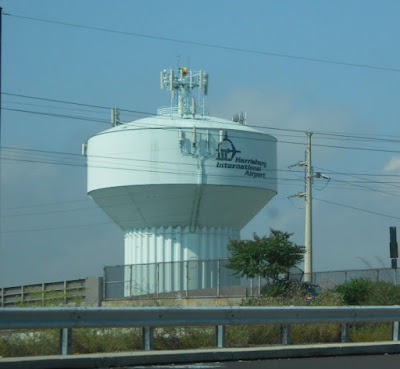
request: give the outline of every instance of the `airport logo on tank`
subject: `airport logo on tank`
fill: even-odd
[[[255,178],[266,178],[266,174],[267,162],[256,159],[250,158],[252,159],[242,157],[237,155],[241,153],[241,151],[236,149],[234,143],[226,136],[218,145],[217,151],[217,155],[216,160],[217,160],[216,167],[223,169],[238,169],[244,171],[243,175]]]

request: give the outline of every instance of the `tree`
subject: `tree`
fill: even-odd
[[[270,229],[270,233],[269,237],[264,236],[261,238],[254,233],[253,240],[231,240],[228,246],[228,250],[230,253],[226,267],[233,270],[235,275],[241,277],[253,278],[260,275],[262,277],[271,279],[273,283],[278,282],[283,280],[287,280],[290,268],[294,267],[303,260],[305,250],[304,246],[300,246],[295,244],[289,240],[292,234],[278,230]]]

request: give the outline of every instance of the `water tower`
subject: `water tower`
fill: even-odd
[[[208,74],[203,71],[192,71],[185,67],[178,70],[162,70],[161,75],[161,88],[171,91],[171,106],[160,108],[157,115],[127,123],[120,122],[118,111],[112,110],[112,128],[91,137],[85,145],[88,168],[88,194],[125,233],[125,265],[136,265],[126,287],[125,295],[141,289],[146,290],[154,283],[154,273],[150,267],[158,264],[164,266],[157,277],[158,291],[165,292],[185,289],[183,261],[226,258],[229,239],[238,239],[242,228],[264,207],[277,192],[276,155],[276,139],[247,125],[244,115],[237,115],[230,121],[205,114],[204,99],[208,89]],[[214,288],[211,276],[215,272],[214,268],[204,267],[196,271],[191,278],[193,288]],[[193,95],[193,89],[197,89],[197,102]]]

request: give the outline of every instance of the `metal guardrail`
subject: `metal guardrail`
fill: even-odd
[[[18,308],[0,309],[0,329],[60,329],[60,354],[71,354],[71,328],[133,327],[142,327],[142,333],[143,349],[148,350],[153,350],[153,328],[169,326],[216,326],[216,347],[225,347],[225,325],[255,324],[282,324],[282,344],[290,344],[290,324],[299,323],[340,323],[342,328],[341,342],[348,342],[348,327],[349,323],[374,322],[393,322],[393,340],[398,341],[400,337],[398,321],[400,320],[400,306],[353,306],[351,307],[230,307],[208,308],[163,308],[159,307],[139,308],[40,308],[36,309]]]

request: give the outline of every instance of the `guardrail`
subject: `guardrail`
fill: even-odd
[[[290,324],[301,323],[340,323],[342,327],[341,342],[348,342],[349,338],[348,329],[350,323],[373,322],[393,322],[393,332],[392,337],[394,341],[399,341],[400,335],[398,322],[400,318],[400,306],[361,306],[357,307],[231,307],[209,308],[163,308],[159,307],[137,308],[39,308],[35,309],[27,308],[15,308],[0,309],[0,329],[60,329],[60,354],[65,355],[71,353],[71,329],[76,328],[133,327],[142,327],[142,335],[143,349],[150,350],[154,349],[153,340],[153,331],[154,327],[177,326],[216,326],[216,347],[225,347],[225,326],[230,325],[253,324],[281,324],[281,338],[283,344],[290,344]]]

